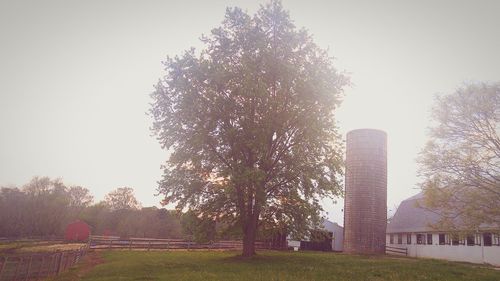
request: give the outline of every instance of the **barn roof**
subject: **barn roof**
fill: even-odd
[[[435,230],[429,226],[438,222],[440,215],[429,210],[419,207],[418,202],[420,200],[423,198],[423,193],[420,193],[407,199],[402,201],[396,212],[390,222],[387,226],[387,233],[416,232],[423,232]]]
[[[326,219],[324,219],[323,222],[323,227],[325,230],[333,232],[335,230],[342,230],[343,228],[341,226],[334,222],[332,222]]]
[[[437,229],[431,227],[431,225],[435,224],[441,219],[441,215],[428,209],[421,207],[424,195],[422,192],[401,202],[401,203],[387,227],[387,233],[399,233],[422,232],[426,232],[437,231]],[[491,224],[484,224],[484,223],[479,226],[480,229],[498,229],[498,227]]]

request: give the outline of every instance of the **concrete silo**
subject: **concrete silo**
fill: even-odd
[[[350,253],[385,253],[385,239],[387,219],[387,136],[385,132],[373,129],[361,129],[350,131],[347,135],[345,190],[344,223],[344,251]]]

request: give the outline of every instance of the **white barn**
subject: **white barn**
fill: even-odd
[[[331,250],[334,251],[343,251],[343,236],[344,232],[343,227],[334,222],[332,222],[328,220],[323,220],[323,224],[321,229],[319,230],[323,230],[331,234],[332,241],[331,242]],[[301,241],[289,239],[287,239],[287,243],[289,247],[293,247],[296,251],[297,250],[301,247]],[[302,241],[308,241],[308,239],[304,240]]]
[[[466,237],[462,237],[432,228],[430,224],[436,223],[439,219],[439,215],[426,209],[420,207],[417,203],[424,195],[420,193],[403,201],[400,205],[387,227],[386,244],[389,247],[406,249],[408,256],[415,257],[423,257],[475,263],[485,263],[500,266],[500,227],[482,227],[475,233]]]
[[[343,239],[344,231],[343,227],[334,222],[328,221],[330,220],[324,220],[323,225],[324,229],[329,232],[332,233],[332,250],[335,251],[343,251]]]

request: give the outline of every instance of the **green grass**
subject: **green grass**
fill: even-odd
[[[257,257],[250,259],[242,259],[237,257],[238,252],[150,252],[128,251],[108,251],[99,253],[104,259],[104,263],[100,264],[85,272],[82,279],[75,276],[81,275],[85,263],[54,280],[173,280],[177,281],[186,280],[192,281],[229,280],[275,281],[282,280],[351,280],[355,281],[366,280],[374,281],[379,280],[430,280],[449,281],[467,280],[496,281],[500,280],[500,271],[476,265],[425,259],[395,258],[380,256],[360,256],[330,253],[310,252],[282,252],[268,251],[260,252]]]

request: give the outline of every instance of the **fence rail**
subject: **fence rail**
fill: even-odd
[[[55,243],[64,241],[64,237],[53,236],[45,237],[41,236],[37,236],[35,237],[25,237],[21,238],[15,237],[0,237],[0,243],[4,243],[23,242],[53,242]]]
[[[386,246],[385,249],[386,253],[391,254],[404,254],[406,257],[408,254],[408,249],[404,247],[398,247]]]
[[[90,249],[145,249],[149,250],[154,249],[172,250],[179,249],[186,249],[190,250],[199,249],[242,249],[243,245],[242,241],[229,240],[221,241],[217,241],[206,243],[199,243],[191,241],[179,239],[161,239],[139,238],[131,238],[123,239],[118,237],[96,236],[92,236],[90,239]],[[270,242],[257,241],[255,244],[256,249],[279,249]]]
[[[61,251],[49,253],[33,253],[21,255],[9,256],[4,256],[0,257],[0,281],[15,280],[39,280],[48,276],[57,275],[73,266],[80,261],[83,256],[85,256],[89,248],[88,245],[86,245],[77,250],[67,251]]]

